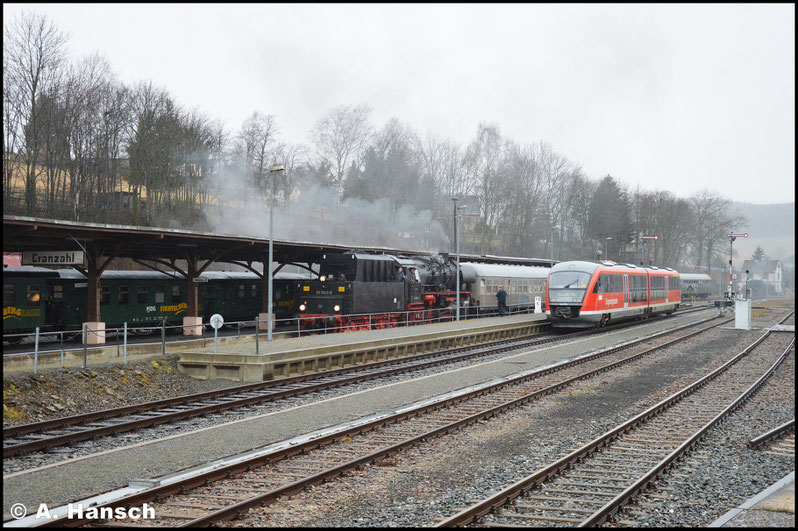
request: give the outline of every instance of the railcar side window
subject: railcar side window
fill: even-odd
[[[638,302],[647,300],[647,294],[646,277],[643,275],[629,275],[630,285],[630,302]]]
[[[172,288],[172,303],[176,303],[180,301],[180,286],[178,285],[173,285]]]
[[[118,303],[121,304],[128,304],[129,302],[129,286],[120,286],[119,288]]]
[[[604,293],[607,291],[606,290],[603,285],[606,279],[607,275],[606,275],[601,274],[598,278],[595,283],[593,293]]]
[[[40,286],[37,284],[28,284],[27,287],[27,294],[26,299],[28,303],[33,304],[37,304],[40,300]]]
[[[16,298],[16,286],[13,284],[4,284],[4,291],[3,306],[14,306]]]
[[[620,293],[623,289],[622,275],[617,274],[601,274],[598,279],[595,287],[593,293]]]
[[[165,294],[163,288],[158,288],[155,292],[155,303],[163,303],[165,298]]]
[[[651,297],[654,299],[660,299],[665,298],[665,281],[664,277],[658,276],[651,276],[650,281]]]
[[[61,285],[56,285],[54,286],[53,287],[52,298],[55,299],[63,299],[63,286]]]
[[[145,286],[139,286],[137,289],[137,303],[140,304],[145,304],[147,301],[147,287]]]
[[[110,287],[108,286],[101,286],[100,299],[100,304],[102,305],[106,305],[110,303]]]
[[[257,297],[257,287],[254,283],[250,285],[251,289],[251,298],[253,298],[253,299]]]
[[[239,298],[244,298],[245,294],[245,286],[244,284],[240,284],[239,286],[238,295]]]

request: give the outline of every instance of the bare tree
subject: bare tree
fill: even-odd
[[[318,165],[327,167],[330,175],[330,180],[336,187],[338,199],[342,198],[344,176],[352,164],[360,165],[363,153],[372,134],[372,129],[368,122],[371,109],[365,105],[354,106],[344,105],[333,108],[317,122],[310,135],[319,160]]]
[[[299,170],[306,156],[307,148],[301,144],[282,143],[276,146],[273,152],[272,164],[281,164],[285,167],[284,171],[278,173],[278,182],[275,186],[276,190],[281,190],[283,204],[287,207],[291,201],[291,197],[295,189],[298,184],[297,179]]]
[[[671,193],[662,191],[650,192],[637,191],[634,195],[633,200],[637,229],[640,234],[654,235],[658,237],[647,249],[650,261],[657,265],[676,267],[681,263],[688,241],[684,234],[689,232],[692,222],[692,212],[689,204],[686,200],[677,198]]]
[[[40,173],[38,163],[43,135],[39,130],[45,123],[39,117],[42,96],[59,83],[63,71],[62,67],[66,54],[67,37],[45,15],[22,13],[4,31],[4,78],[8,76],[8,84],[14,99],[7,102],[10,122],[7,126],[26,129],[5,135],[9,140],[13,138],[16,145],[7,147],[17,148],[22,161],[25,183],[24,201],[26,215],[36,215],[36,186]]]
[[[489,243],[492,238],[492,233],[498,229],[497,222],[503,199],[501,193],[503,186],[502,178],[506,178],[504,171],[506,149],[505,142],[496,125],[479,123],[476,139],[468,147],[465,154],[464,161],[470,173],[477,178],[482,218],[480,223],[481,243],[484,252],[491,252]]]
[[[704,266],[709,272],[714,258],[718,258],[724,255],[728,241],[727,235],[736,227],[745,223],[745,217],[731,211],[731,201],[707,190],[702,190],[690,197],[689,201],[693,211],[694,221],[691,233],[696,266],[700,267]]]
[[[267,183],[266,178],[269,164],[273,159],[273,147],[277,130],[275,115],[265,114],[255,111],[244,122],[239,137],[243,144],[246,166],[250,173],[253,185],[262,191]]]

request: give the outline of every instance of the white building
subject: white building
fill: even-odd
[[[750,280],[760,280],[766,285],[766,293],[770,295],[781,295],[783,291],[782,272],[782,264],[780,260],[774,260],[764,259],[760,261],[750,260],[746,260],[741,269],[743,283],[745,279],[745,271],[748,270],[750,274]]]

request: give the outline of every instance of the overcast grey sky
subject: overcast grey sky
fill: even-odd
[[[334,105],[366,103],[373,109],[372,122],[378,128],[395,116],[421,133],[428,131],[464,144],[474,138],[479,122],[497,123],[503,135],[523,144],[545,140],[595,179],[608,173],[634,188],[668,190],[684,198],[705,187],[737,201],[774,204],[795,201],[795,6],[791,4],[749,5],[456,5],[323,5],[3,4],[5,22],[22,10],[44,13],[71,36],[68,45],[74,59],[98,50],[125,83],[148,79],[165,88],[182,104],[223,120],[229,131],[237,131],[246,117],[256,110],[275,115],[284,140],[303,143],[315,122]]]

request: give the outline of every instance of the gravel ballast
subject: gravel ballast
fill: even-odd
[[[681,344],[683,363],[662,371],[661,362],[650,358],[638,367],[648,366],[651,373],[641,386],[645,391],[624,388],[621,376],[602,377],[574,386],[556,400],[545,400],[502,417],[509,419],[507,427],[497,428],[493,420],[486,435],[468,434],[466,440],[476,439],[475,448],[464,447],[458,438],[456,462],[471,455],[475,463],[494,455],[495,463],[481,467],[471,479],[464,471],[452,472],[453,457],[439,457],[440,474],[456,476],[467,491],[454,490],[434,473],[423,474],[426,449],[421,448],[402,455],[395,467],[371,467],[350,475],[355,485],[362,474],[364,488],[370,488],[374,473],[395,473],[405,477],[408,488],[418,491],[409,497],[391,483],[382,492],[382,499],[399,496],[396,505],[406,514],[394,523],[394,516],[377,517],[379,512],[369,508],[341,510],[347,503],[344,493],[350,488],[337,483],[313,489],[311,494],[331,487],[335,496],[343,497],[343,506],[332,501],[333,513],[351,513],[352,520],[339,524],[316,516],[316,522],[279,523],[280,502],[267,511],[257,525],[428,525],[436,517],[450,515],[450,507],[463,507],[486,491],[504,486],[509,476],[516,478],[601,433],[624,418],[621,407],[640,411],[656,400],[651,395],[672,387],[681,379],[688,379],[705,364],[712,365],[713,354],[703,352],[724,347],[745,348],[760,332],[718,330],[718,336],[707,345],[692,339]],[[136,477],[153,477],[303,433],[307,431],[406,403],[442,392],[568,357],[575,354],[545,349],[515,359],[514,363],[498,362],[482,364],[476,368],[379,388],[331,401],[169,440],[41,471],[12,477],[4,484],[4,505],[13,503],[15,498],[63,503],[119,486]],[[451,490],[450,501],[425,498],[425,493]],[[601,347],[593,341],[576,346],[573,350],[594,350]],[[531,415],[535,408],[557,408],[554,413]],[[559,416],[569,420],[562,424],[546,422]],[[503,443],[493,441],[508,429]],[[325,515],[328,499],[318,505]],[[597,402],[593,393],[606,393]],[[303,506],[314,507],[313,502],[305,499]],[[639,331],[626,333],[631,336],[643,334]],[[518,452],[519,446],[532,452]],[[47,493],[49,500],[42,500],[42,493]],[[423,515],[418,515],[419,506],[424,508]],[[519,434],[517,426],[526,426]]]

